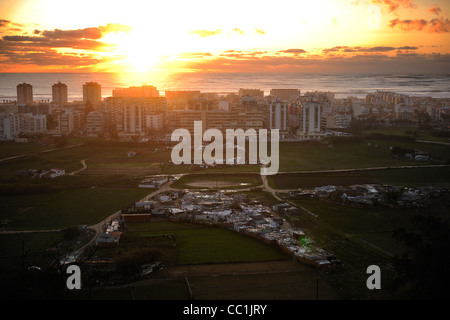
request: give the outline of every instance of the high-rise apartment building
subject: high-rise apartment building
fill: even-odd
[[[299,98],[301,93],[299,89],[271,89],[270,94],[273,98],[278,99],[282,101],[287,101],[294,100]]]
[[[17,102],[19,106],[23,106],[34,103],[33,102],[33,92],[32,85],[26,83],[22,83],[22,84],[17,85]]]
[[[47,129],[46,115],[42,114],[40,114],[34,115],[30,113],[25,113],[27,114],[21,114],[22,120],[21,118],[22,124],[22,132],[28,134],[35,134],[45,132]]]
[[[122,133],[122,136],[129,135],[133,136],[137,135],[141,135],[145,133],[146,127],[147,115],[162,114],[164,125],[166,121],[167,105],[167,101],[165,97],[133,98],[119,98],[109,97],[104,100],[104,111],[110,113],[111,117],[111,123],[119,134]]]
[[[311,139],[322,138],[325,134],[321,125],[321,103],[307,101],[301,103],[300,114],[300,120],[298,134],[301,138]]]
[[[115,89],[112,91],[113,97],[118,98],[142,98],[159,97],[159,92],[156,88],[156,87],[149,85],[144,85],[139,87],[119,88]]]
[[[54,84],[52,87],[52,103],[62,106],[68,102],[68,94],[67,85],[58,81],[58,83]]]
[[[197,99],[200,97],[201,93],[200,91],[192,91],[188,90],[190,91],[165,91],[165,96],[167,100],[167,102],[169,106],[174,108],[175,109],[184,109],[184,106],[188,104],[190,102],[189,101]]]
[[[93,111],[88,114],[86,118],[86,130],[88,134],[93,135],[97,135],[106,133],[109,129],[110,120],[109,115],[108,113],[101,112],[97,111]]]
[[[93,106],[97,105],[101,102],[102,98],[101,91],[101,85],[95,82],[88,82],[83,85],[83,101],[85,104],[89,104]]]
[[[264,98],[264,91],[263,91],[259,89],[245,89],[241,88],[240,90],[239,88],[239,95],[240,97],[247,96],[251,96],[258,100],[260,100]]]
[[[269,129],[273,129],[286,130],[287,128],[287,104],[284,102],[278,101],[276,101],[269,104]]]
[[[18,137],[21,131],[21,126],[20,115],[11,113],[0,113],[0,140],[13,140]]]

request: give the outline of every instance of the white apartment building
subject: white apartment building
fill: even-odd
[[[18,137],[21,132],[21,125],[20,116],[16,114],[10,113],[0,113],[0,140],[13,140]]]

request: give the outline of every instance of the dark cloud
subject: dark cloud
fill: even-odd
[[[0,60],[3,65],[25,65],[66,67],[80,67],[97,64],[103,60],[96,57],[95,52],[104,51],[110,51],[115,47],[111,44],[99,40],[104,34],[114,32],[129,32],[131,27],[120,24],[108,24],[104,26],[71,30],[63,30],[59,29],[49,30],[39,30],[35,29],[32,36],[28,35],[21,30],[23,34],[10,34],[3,36],[0,42]],[[80,50],[80,53],[61,53],[56,50],[61,48],[66,48]],[[6,20],[1,20],[4,25]],[[8,20],[7,24],[11,24]]]
[[[398,11],[401,7],[406,8],[410,8],[415,7],[414,1],[412,0],[371,0],[371,3],[374,4],[378,5],[382,5],[387,8],[389,12],[394,12]]]
[[[88,55],[62,54],[52,50],[51,51],[41,52],[29,52],[21,53],[11,52],[3,53],[2,55],[8,58],[8,63],[15,65],[34,65],[39,66],[72,67],[76,67],[91,66],[102,62],[102,59],[94,58],[92,56]]]
[[[407,19],[405,20],[401,20],[397,18],[390,21],[389,27],[393,28],[397,27],[405,31],[420,31],[425,30],[432,33],[443,33],[450,32],[450,20],[442,18],[434,19],[428,21],[424,19],[419,19],[411,20]]]
[[[11,23],[11,21],[7,20],[0,20],[0,27],[4,27]]]
[[[401,50],[418,50],[418,47],[404,46],[403,47],[399,47],[396,49]]]
[[[410,46],[397,47],[385,46],[366,47],[362,47],[356,46],[357,47],[341,46],[336,46],[336,47],[324,49],[321,51],[324,53],[336,52],[351,53],[374,53],[389,52],[397,50],[416,50],[419,48]]]
[[[49,40],[41,37],[31,36],[14,35],[16,36],[3,36],[3,40],[7,41],[16,42],[44,42]]]
[[[433,7],[428,10],[428,11],[434,14],[438,15],[442,12],[441,8],[437,7]]]
[[[50,39],[86,39],[97,40],[101,38],[104,34],[114,32],[131,32],[131,27],[126,25],[118,24],[108,24],[105,26],[94,27],[81,29],[71,30],[63,30],[57,29],[50,31],[51,30],[46,30],[41,33],[43,37]]]
[[[284,50],[278,51],[281,53],[292,54],[296,55],[299,54],[308,53],[305,50],[301,49],[286,49],[288,50]]]
[[[392,47],[388,47],[378,46],[377,47],[365,48],[361,48],[361,52],[387,52],[395,50],[397,48]]]
[[[102,38],[102,31],[97,27],[93,28],[89,28],[74,30],[62,30],[58,29],[52,30],[46,30],[41,33],[44,38],[51,39],[56,39],[54,40],[63,39],[82,39],[80,38],[89,39],[94,39],[94,40]]]
[[[429,30],[430,32],[439,33],[443,33],[450,32],[450,23],[449,19],[440,18],[438,19],[433,19],[430,21],[429,22]]]

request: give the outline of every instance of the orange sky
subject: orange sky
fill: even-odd
[[[268,1],[264,0],[230,0],[226,1],[204,0],[179,1],[169,0],[160,2],[131,0],[123,1],[103,1],[81,0],[72,2],[51,0],[0,0],[0,72],[170,72],[188,71],[214,72],[450,72],[450,0],[317,0],[313,1],[289,0]]]

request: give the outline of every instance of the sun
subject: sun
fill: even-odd
[[[158,69],[158,65],[162,62],[162,53],[161,48],[156,45],[155,44],[148,35],[144,34],[138,30],[134,30],[129,33],[106,34],[102,39],[103,41],[114,44],[114,50],[110,54],[120,57],[118,65],[123,71],[134,72],[143,72],[154,71]]]

